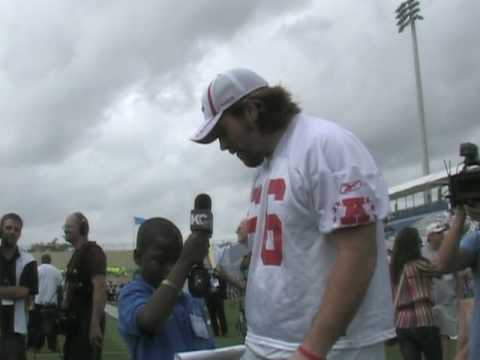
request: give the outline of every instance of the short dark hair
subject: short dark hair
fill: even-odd
[[[3,228],[4,222],[9,219],[14,221],[20,223],[20,226],[23,227],[23,221],[21,217],[18,214],[14,213],[8,213],[4,215],[3,215],[0,221],[0,229]]]
[[[244,115],[247,109],[247,101],[253,101],[257,109],[259,115],[258,124],[259,131],[263,134],[271,134],[286,127],[292,118],[301,111],[299,105],[292,100],[291,95],[283,86],[274,86],[272,87],[264,87],[257,90],[248,95],[231,106],[226,112],[236,116],[240,116]]]
[[[137,233],[136,250],[143,250],[148,247],[151,243],[160,238],[164,238],[170,240],[178,241],[183,246],[182,236],[181,232],[175,224],[169,220],[161,217],[146,219],[140,226]]]
[[[41,256],[41,263],[44,264],[50,264],[51,262],[51,258],[50,254],[45,254]]]

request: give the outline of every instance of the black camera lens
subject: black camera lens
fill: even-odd
[[[468,166],[476,165],[480,165],[480,163],[478,153],[478,148],[476,144],[470,143],[462,143],[460,146],[460,156],[464,157],[465,159],[465,165]]]

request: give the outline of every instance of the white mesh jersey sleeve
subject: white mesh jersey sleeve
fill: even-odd
[[[372,156],[360,140],[350,132],[333,126],[329,130],[328,135],[317,138],[311,145],[306,158],[306,167],[308,186],[311,192],[312,207],[318,218],[318,228],[321,233],[329,233],[336,229],[361,225],[371,223],[384,219],[388,214],[389,207],[388,192],[383,177],[378,169]]]

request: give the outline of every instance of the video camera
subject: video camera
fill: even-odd
[[[449,198],[452,208],[461,205],[471,205],[475,203],[480,203],[480,162],[478,149],[477,145],[470,143],[462,143],[460,146],[460,156],[464,158],[462,169],[455,174],[448,174],[449,180],[449,190],[450,194]]]
[[[78,329],[79,324],[76,315],[69,311],[65,309],[61,308],[57,308],[55,315],[55,321],[59,334],[68,335],[74,335]]]
[[[219,279],[215,274],[214,270],[202,268],[194,268],[191,272],[188,278],[188,286],[189,292],[192,296],[200,298],[204,298],[210,295],[216,291],[219,286]]]

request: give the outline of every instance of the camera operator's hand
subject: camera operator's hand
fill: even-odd
[[[472,205],[465,205],[465,209],[467,213],[471,220],[475,221],[480,222],[480,203],[476,203]]]
[[[190,265],[197,263],[203,263],[204,259],[208,255],[209,245],[209,238],[208,234],[200,232],[193,232],[187,239],[184,243],[182,252],[180,256],[180,261],[186,262]]]
[[[455,218],[462,220],[460,221],[465,221],[466,215],[466,211],[464,206],[460,206],[456,207],[453,214]]]
[[[467,214],[466,213],[465,207],[462,205],[458,205],[460,206],[455,207],[453,211],[453,214],[449,220],[448,223],[450,230],[455,227],[462,228],[465,226]]]

